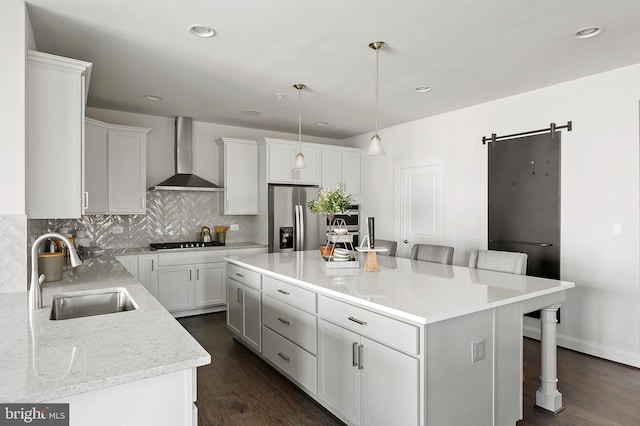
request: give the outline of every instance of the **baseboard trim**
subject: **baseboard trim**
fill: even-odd
[[[557,334],[557,342],[558,346],[597,357],[635,367],[640,369],[640,353],[630,352],[584,340],[560,334]],[[523,336],[537,340],[540,340],[540,329],[529,325],[523,325]]]

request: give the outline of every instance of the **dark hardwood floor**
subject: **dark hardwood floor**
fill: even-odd
[[[232,339],[231,334],[226,328],[225,312],[178,319],[180,323],[190,332],[211,355],[212,363],[198,369],[198,406],[200,426],[225,425],[339,425],[343,423],[243,346]],[[517,426],[576,425],[640,425],[640,370],[561,348],[558,349],[558,366],[559,388],[563,395],[565,410],[555,416],[543,410],[534,407],[536,391],[539,385],[540,364],[540,347],[537,341],[524,338],[524,419],[518,422]]]

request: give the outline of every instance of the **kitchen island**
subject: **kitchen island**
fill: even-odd
[[[449,424],[512,425],[522,417],[522,314],[542,308],[543,360],[542,384],[537,396],[537,403],[552,412],[562,408],[562,397],[556,388],[555,365],[555,313],[574,283],[382,256],[378,258],[380,272],[367,272],[362,268],[328,268],[318,251],[227,257],[228,326],[238,340],[257,353],[311,396],[348,424],[411,424],[428,425]]]
[[[194,403],[196,399],[196,367],[210,363],[210,356],[197,342],[113,256],[106,254],[86,260],[80,267],[64,272],[62,281],[43,284],[43,308],[29,312],[26,292],[0,294],[0,356],[1,374],[0,401],[16,403],[70,403],[70,425],[137,425],[141,424],[168,425],[192,425],[197,412]],[[114,288],[126,290],[137,306],[135,310],[56,321],[49,319],[53,296],[58,294]]]

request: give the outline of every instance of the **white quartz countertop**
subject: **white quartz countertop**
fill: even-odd
[[[43,308],[29,314],[26,292],[0,294],[0,402],[43,402],[200,366],[210,363],[211,357],[199,344],[113,256],[105,255],[85,260],[82,266],[64,272],[62,281],[43,284]],[[80,318],[55,321],[49,320],[53,295],[63,293],[105,288],[125,288],[138,306],[137,310]]]
[[[324,261],[317,250],[310,251],[264,254],[240,256],[230,256],[225,259],[234,264],[277,278],[286,280],[328,296],[334,297],[391,316],[421,324],[427,324],[566,290],[575,286],[572,282],[517,275],[385,256],[377,256],[380,272],[368,272],[364,271],[365,255],[360,253],[360,267],[352,269],[329,269],[324,266]]]

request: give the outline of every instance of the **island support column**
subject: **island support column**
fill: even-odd
[[[548,307],[541,310],[541,377],[540,375],[541,385],[536,394],[536,405],[555,414],[563,410],[562,395],[557,388],[557,338],[556,334],[557,318],[557,314],[560,304],[556,304]]]

